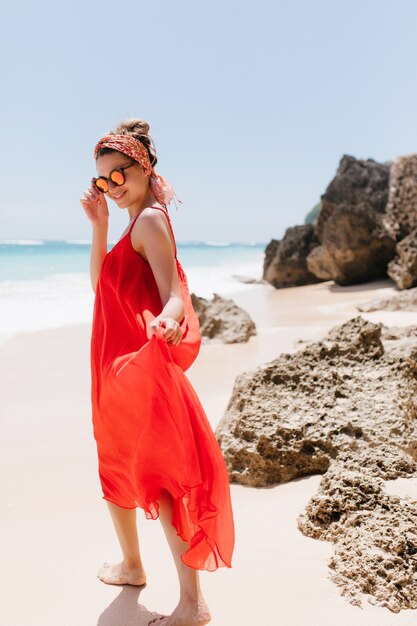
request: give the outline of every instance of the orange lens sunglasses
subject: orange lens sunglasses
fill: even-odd
[[[112,170],[110,173],[109,179],[103,176],[97,178],[93,178],[92,181],[96,188],[105,193],[107,193],[109,189],[109,185],[108,184],[110,180],[118,186],[124,185],[125,179],[124,170],[136,164],[136,162],[132,162],[124,166],[120,166]]]

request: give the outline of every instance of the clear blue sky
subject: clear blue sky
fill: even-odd
[[[333,176],[343,153],[384,161],[416,150],[417,91],[417,3],[413,0],[349,0],[226,1],[210,0],[122,1],[25,2],[2,7],[1,44],[1,88],[0,111],[2,143],[1,160],[0,238],[90,239],[91,227],[78,200],[96,172],[92,151],[98,138],[128,116],[147,119],[160,158],[156,170],[169,180],[183,203],[177,213],[174,203],[169,208],[178,240],[263,241],[282,237],[286,227],[301,223]],[[110,238],[118,238],[127,223],[129,215],[110,202]]]

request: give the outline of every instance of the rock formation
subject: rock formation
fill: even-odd
[[[362,312],[370,312],[379,310],[396,311],[400,310],[407,311],[413,311],[417,310],[417,287],[404,291],[387,298],[381,298],[375,299],[361,305],[357,305],[357,309]]]
[[[292,227],[287,229],[283,239],[279,241],[274,239],[269,243],[265,250],[265,256],[263,272],[263,279],[267,281],[276,287],[287,287],[314,283],[319,282],[318,278],[308,270],[306,260],[312,249],[319,243],[315,235],[313,224],[306,224],[304,225]]]
[[[329,563],[332,579],[346,598],[353,604],[360,606],[365,596],[370,603],[388,608],[395,613],[403,609],[417,609],[417,599],[416,561],[417,555],[417,503],[409,498],[402,498],[385,493],[383,479],[387,480],[401,475],[408,476],[415,471],[415,464],[411,457],[400,450],[388,445],[369,449],[367,453],[341,453],[320,482],[318,493],[313,497],[297,520],[299,529],[307,536],[332,542],[336,545]]]
[[[397,285],[401,289],[408,289],[417,285],[417,228],[396,244],[396,256],[388,265],[387,273]]]
[[[417,536],[417,503],[386,495],[381,480],[417,474],[417,327],[391,328],[369,322],[359,316],[331,330],[322,341],[312,343],[295,354],[285,354],[251,372],[246,372],[237,377],[231,398],[216,433],[232,482],[255,486],[263,486],[280,483],[302,475],[317,473],[325,474],[318,491],[299,518],[299,527],[305,534],[334,542],[335,550],[330,564],[333,579],[350,602],[359,604],[365,593],[371,602],[397,611],[403,608],[417,608]]]
[[[284,482],[301,475],[324,472],[341,449],[358,447],[360,442],[379,441],[381,436],[388,438],[392,444],[406,448],[417,434],[417,423],[407,422],[400,409],[409,410],[408,400],[417,390],[415,375],[417,364],[409,358],[395,357],[385,353],[381,338],[382,325],[367,322],[359,316],[332,330],[322,341],[311,344],[294,354],[285,354],[251,372],[242,373],[236,380],[231,398],[216,431],[233,482],[255,486],[263,486]]]
[[[246,276],[242,275],[232,274],[232,277],[239,281],[240,282],[247,284],[268,284],[268,282],[261,278],[256,278],[252,276]]]
[[[233,300],[224,298],[215,293],[212,299],[208,300],[191,293],[191,298],[194,309],[199,319],[202,343],[230,343],[247,342],[251,336],[256,335],[256,328],[255,324],[246,311],[236,305]]]
[[[396,158],[391,167],[389,183],[389,194],[384,223],[386,227],[397,241],[401,240],[417,228],[417,153]]]
[[[341,160],[335,178],[331,181],[321,199],[322,207],[315,226],[320,245],[314,248],[307,258],[308,269],[319,278],[326,280],[332,279],[340,285],[346,285],[385,276],[387,264],[394,256],[395,246],[395,237],[385,226],[383,219],[388,199],[388,187],[390,168],[389,164],[382,164],[370,159],[361,161],[346,155]]]
[[[376,279],[389,275],[400,289],[408,289],[417,285],[417,153],[397,158],[393,163],[378,163],[372,159],[362,160],[346,155],[342,157],[336,175],[328,186],[319,203],[308,216],[309,221],[314,218],[314,222],[288,229],[282,241],[272,240],[265,250],[263,279],[277,287],[282,287],[307,284],[321,280],[333,280],[342,286]]]
[[[387,272],[400,289],[408,289],[417,285],[417,153],[397,158],[391,166],[389,185],[389,195],[386,213],[384,220],[385,227],[397,241],[395,258],[389,263]]]

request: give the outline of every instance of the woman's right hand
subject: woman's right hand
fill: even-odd
[[[93,225],[107,224],[109,216],[107,201],[103,192],[99,191],[92,181],[89,189],[84,193],[84,197],[80,199],[81,204],[88,218]]]

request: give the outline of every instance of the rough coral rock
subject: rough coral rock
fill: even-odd
[[[251,372],[246,372],[237,377],[229,403],[216,431],[232,481],[254,486],[263,486],[286,481],[305,474],[324,472],[340,451],[347,448],[356,449],[362,441],[379,441],[381,436],[389,438],[392,444],[406,448],[417,438],[417,425],[407,417],[417,400],[417,365],[414,360],[385,353],[381,338],[381,324],[368,323],[359,316],[332,330],[324,339],[294,354],[285,354]]]
[[[391,165],[389,183],[389,194],[386,212],[383,222],[387,230],[397,242],[395,258],[390,261],[387,272],[400,289],[408,289],[417,285],[417,153],[399,157]]]
[[[389,195],[384,220],[384,224],[397,241],[401,240],[417,228],[417,153],[396,158],[391,166],[389,181]]]
[[[342,593],[351,603],[360,606],[364,597],[371,603],[386,607],[395,612],[405,609],[417,609],[417,503],[408,499],[385,494],[383,480],[398,476],[415,474],[415,463],[410,456],[386,444],[378,448],[369,448],[366,453],[356,453],[339,456],[322,479],[317,493],[297,519],[299,529],[307,536],[333,542],[336,546],[329,562],[331,577]]]
[[[191,293],[191,298],[193,306],[199,320],[202,343],[230,343],[247,342],[251,336],[256,335],[256,327],[254,322],[246,311],[236,305],[232,299],[226,299],[214,292],[212,300],[208,300]]]
[[[307,268],[319,278],[326,280],[332,279],[339,284],[346,285],[385,276],[387,263],[394,257],[396,239],[384,224],[384,216],[388,198],[388,187],[390,168],[389,164],[382,164],[370,159],[362,160],[345,155],[341,159],[336,175],[321,197],[322,207],[315,226],[320,245],[315,247],[307,258]]]
[[[408,289],[417,285],[417,228],[396,244],[396,257],[388,263],[387,273],[400,289]]]
[[[417,540],[416,526],[417,522],[417,503],[386,495],[374,510],[370,511],[359,510],[348,520],[346,532],[336,543],[333,556],[330,560],[329,566],[333,572],[331,577],[342,593],[353,604],[360,606],[364,597],[372,604],[385,607],[396,613],[403,609],[417,609],[417,571],[416,562]]]
[[[216,430],[216,435],[223,452],[231,481],[251,486],[264,486],[283,482],[304,474],[324,473],[318,490],[299,517],[298,526],[306,535],[335,543],[334,553],[329,564],[333,579],[347,599],[358,606],[364,599],[394,611],[417,607],[417,502],[385,494],[383,480],[417,476],[417,327],[391,328],[369,322],[359,316],[331,330],[322,341],[312,343],[295,354],[285,354],[251,372],[245,372],[237,378],[227,409]]]

